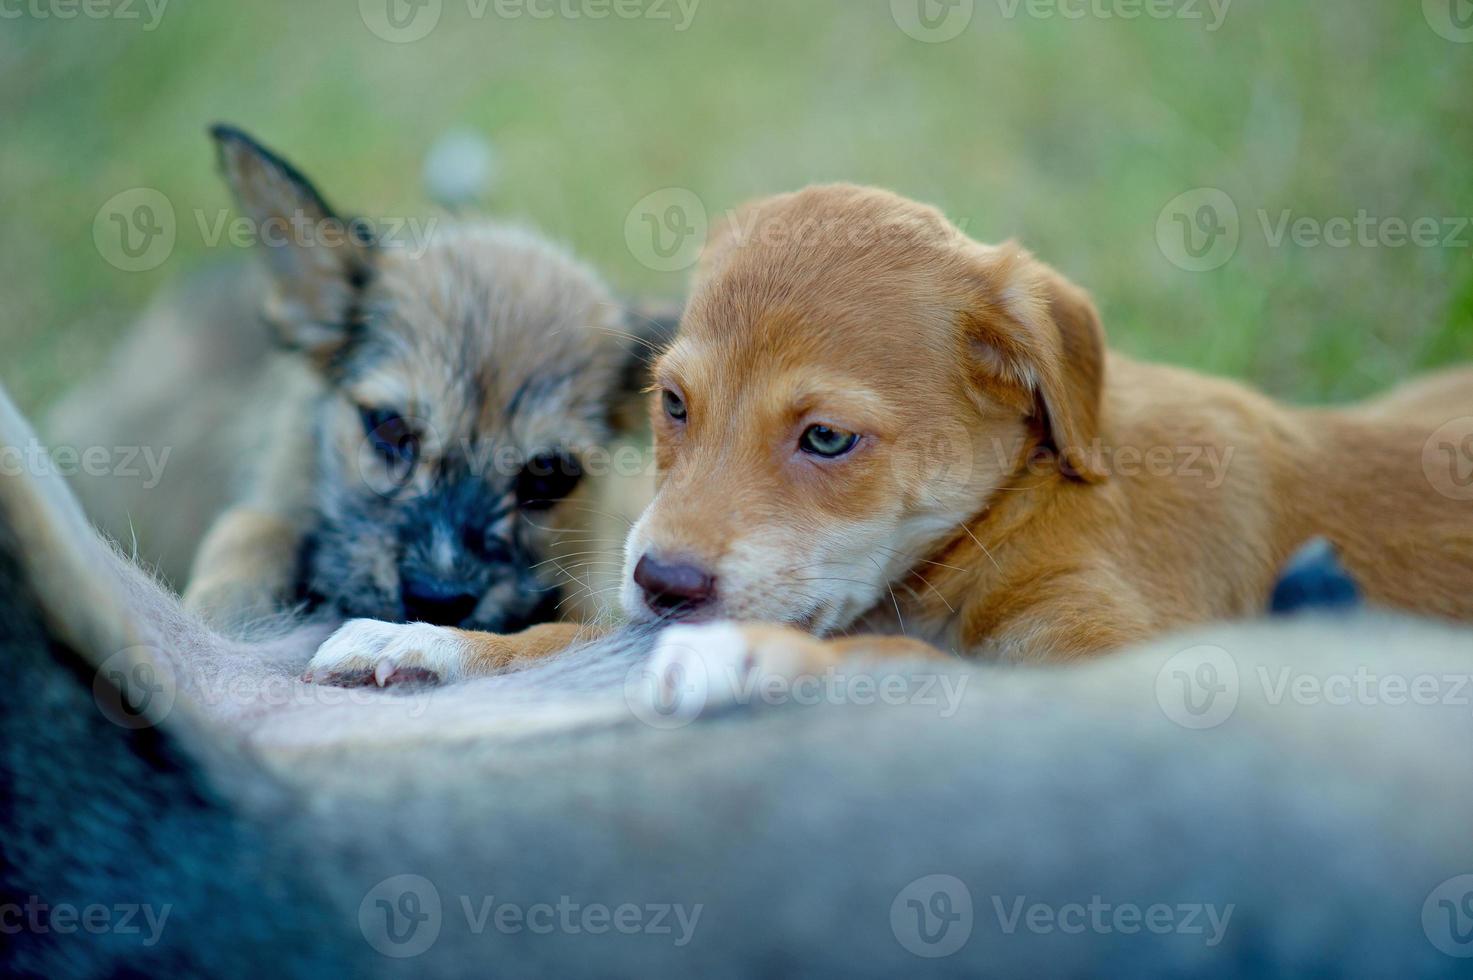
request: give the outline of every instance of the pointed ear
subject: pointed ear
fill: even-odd
[[[303,350],[320,361],[329,360],[351,340],[358,326],[360,294],[373,275],[373,242],[365,224],[340,218],[312,185],[296,168],[233,126],[216,125],[209,130],[217,148],[221,170],[244,216],[251,221],[254,238],[267,263],[271,288],[264,313],[285,345]]]
[[[1103,482],[1108,476],[1100,452],[1100,428],[1105,366],[1105,337],[1098,312],[1086,292],[1011,242],[981,254],[981,299],[977,308],[963,317],[979,372],[1029,399],[1042,422],[1065,475],[1089,483]]]

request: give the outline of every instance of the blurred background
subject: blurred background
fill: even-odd
[[[980,240],[1018,239],[1096,294],[1114,345],[1136,354],[1250,379],[1278,395],[1301,400],[1342,399],[1370,392],[1415,370],[1473,356],[1473,4],[1466,0],[1357,0],[1330,5],[1258,0],[258,0],[245,3],[150,0],[2,0],[0,15],[0,173],[8,213],[0,228],[6,306],[0,316],[0,380],[33,412],[94,369],[154,290],[197,266],[240,250],[217,232],[230,204],[204,131],[214,120],[238,123],[301,167],[340,210],[401,219],[434,217],[422,175],[429,148],[450,131],[481,132],[495,150],[485,210],[534,225],[571,246],[626,293],[679,296],[703,219],[758,195],[834,179],[880,184],[938,205]]]

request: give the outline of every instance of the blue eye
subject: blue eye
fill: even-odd
[[[859,440],[858,434],[822,425],[814,425],[806,429],[800,439],[799,447],[805,452],[824,458],[835,458],[845,455],[853,449]]]
[[[663,400],[666,413],[674,420],[682,422],[687,419],[687,409],[681,397],[674,391],[665,388],[663,395]]]
[[[365,432],[376,453],[389,465],[395,467],[412,467],[418,458],[420,447],[419,435],[408,421],[396,410],[381,408],[360,408],[360,415]]]

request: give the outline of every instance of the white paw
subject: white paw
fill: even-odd
[[[346,623],[321,645],[311,661],[303,678],[306,682],[342,686],[364,686],[371,684],[381,687],[404,684],[448,682],[461,676],[467,644],[458,633],[446,628],[421,623],[400,625],[359,618]]]
[[[742,629],[734,623],[719,622],[706,625],[669,627],[661,633],[648,664],[648,671],[653,677],[653,697],[669,709],[693,717],[706,707],[742,702],[751,695],[751,675],[756,666],[752,650]]]
[[[641,719],[662,728],[685,724],[707,710],[735,704],[774,703],[785,698],[797,679],[821,671],[823,646],[810,636],[783,627],[742,626],[727,621],[705,625],[669,627],[660,635],[649,661],[630,674],[634,686],[625,690],[631,706]]]

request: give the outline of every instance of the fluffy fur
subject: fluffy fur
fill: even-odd
[[[641,362],[658,321],[628,315],[593,271],[528,230],[482,222],[430,221],[415,243],[380,241],[335,212],[295,168],[235,129],[215,128],[223,172],[259,239],[265,277],[232,267],[161,300],[101,385],[90,385],[59,410],[52,431],[68,442],[162,445],[175,455],[159,487],[141,489],[114,479],[86,488],[105,527],[127,542],[141,523],[143,554],[160,559],[177,580],[191,555],[186,601],[221,626],[240,627],[308,604],[332,615],[424,620],[502,630],[591,611],[591,604],[571,605],[594,588],[565,571],[558,554],[589,548],[594,497],[610,493],[607,475],[584,487],[578,455],[590,449],[607,451],[632,367]],[[256,319],[262,306],[279,352],[271,352]]]
[[[1330,540],[1372,604],[1454,619],[1473,620],[1473,502],[1438,491],[1424,466],[1437,427],[1473,413],[1473,371],[1463,369],[1412,383],[1376,402],[1337,410],[1292,409],[1238,384],[1108,353],[1099,317],[1086,293],[1015,245],[985,246],[965,237],[934,209],[876,189],[831,185],[757,201],[718,229],[706,250],[678,336],[654,367],[653,421],[660,474],[657,495],[627,538],[623,603],[630,618],[782,624],[792,629],[753,626],[733,662],[776,671],[818,670],[853,654],[945,652],[1013,662],[1071,660],[1121,648],[1178,628],[1260,614],[1283,562],[1313,536]],[[651,608],[632,573],[643,557],[692,566],[715,579],[715,598],[695,608]],[[508,657],[507,640],[464,634],[459,674],[499,670]],[[859,436],[853,452],[825,460],[799,449],[804,431],[817,423]],[[685,405],[682,419],[665,410],[666,392]],[[518,648],[532,655],[557,649],[541,641]]]
[[[222,976],[460,976],[488,965],[511,975],[568,975],[596,967],[609,975],[734,977],[788,971],[842,975],[1157,976],[1251,977],[1283,974],[1464,976],[1464,963],[1433,945],[1447,927],[1436,889],[1473,868],[1473,790],[1456,758],[1473,733],[1466,704],[1275,704],[1255,680],[1260,669],[1327,675],[1354,665],[1385,676],[1469,676],[1473,644],[1466,629],[1378,614],[1200,629],[1067,670],[954,663],[938,676],[965,685],[954,709],[849,698],[809,705],[749,703],[656,727],[626,699],[625,677],[649,642],[594,647],[522,672],[418,693],[336,691],[292,681],[317,640],[309,631],[261,647],[222,640],[92,534],[59,480],[0,476],[0,628],[8,683],[0,686],[0,799],[11,805],[0,841],[0,904],[148,904],[170,914],[152,946],[147,932],[62,932],[50,914],[5,935],[8,971],[66,978],[136,972]],[[1243,685],[1234,715],[1216,728],[1185,730],[1164,715],[1157,688],[1174,655],[1199,644],[1219,645],[1234,660]],[[1233,912],[1215,945],[1204,915],[1179,930],[1039,928],[1009,917],[1020,901],[1032,907],[1210,904]],[[926,875],[951,875],[971,901],[966,941],[942,959],[916,958],[905,889]],[[439,899],[438,935],[413,959],[386,957],[377,923],[387,878],[419,875]],[[98,709],[117,692],[118,654],[176,676],[178,696],[143,727],[121,728]],[[674,920],[630,934],[562,926],[558,905],[679,904],[702,912],[683,947]],[[554,929],[505,931],[480,915],[489,898],[495,908],[550,906]],[[919,680],[938,675],[933,661],[854,666],[857,673]],[[30,435],[0,395],[0,444]]]

